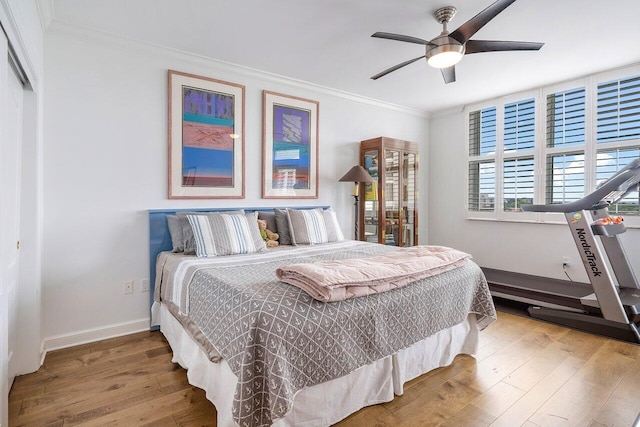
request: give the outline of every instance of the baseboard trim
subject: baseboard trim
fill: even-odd
[[[47,352],[45,346],[45,342],[44,339],[41,343],[40,352],[40,363],[38,369],[44,364],[44,362],[46,355]]]
[[[150,330],[150,322],[149,318],[144,318],[136,320],[112,325],[105,327],[89,329],[68,334],[55,336],[47,338],[43,341],[42,362],[47,352],[102,340]]]

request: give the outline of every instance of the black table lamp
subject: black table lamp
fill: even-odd
[[[359,165],[356,165],[349,170],[343,177],[339,179],[339,182],[354,182],[354,194],[353,194],[355,201],[355,240],[358,240],[359,216],[359,183],[371,183],[375,181],[370,175],[366,169]]]

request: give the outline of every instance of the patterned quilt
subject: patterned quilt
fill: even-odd
[[[205,337],[228,363],[238,380],[232,411],[236,421],[241,427],[266,426],[290,411],[295,393],[303,388],[337,378],[409,346],[439,331],[460,323],[471,313],[475,313],[481,328],[495,319],[495,312],[485,279],[479,267],[469,259],[462,267],[383,293],[337,302],[325,303],[315,300],[299,288],[280,282],[275,275],[276,268],[293,263],[369,257],[393,251],[394,247],[351,241],[273,251],[265,253],[202,259],[179,257],[164,260],[158,268],[161,298],[179,318],[188,318],[195,337]]]

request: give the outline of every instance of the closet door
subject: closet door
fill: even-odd
[[[7,41],[3,33],[0,42],[0,56],[3,60],[0,70],[0,267],[0,367],[2,380],[0,402],[2,417],[0,421],[6,426],[8,392],[16,373],[16,363],[15,352],[17,340],[17,308],[19,257],[20,201],[20,173],[22,145],[23,87],[7,62]]]
[[[4,197],[4,173],[0,177],[0,382],[0,424],[4,425],[8,425],[8,332],[8,299],[7,284],[8,278],[5,277],[6,268],[4,254],[4,243],[6,234],[4,224],[4,214],[3,210],[6,203]],[[4,147],[6,138],[7,121],[6,114],[8,75],[8,65],[6,59],[8,55],[7,46],[7,40],[4,32],[0,31],[0,172],[4,172],[5,159]]]
[[[20,228],[21,184],[20,179],[21,175],[22,155],[23,101],[24,97],[22,84],[11,68],[8,73],[7,108],[6,112],[7,126],[6,140],[0,144],[6,145],[3,150],[6,155],[7,164],[2,164],[2,171],[0,175],[2,179],[3,194],[2,199],[3,223],[6,228],[2,235],[6,235],[6,240],[2,237],[2,245],[7,247],[4,253],[6,261],[8,308],[8,382],[10,388],[16,374],[18,363],[16,355],[18,326],[18,295]]]

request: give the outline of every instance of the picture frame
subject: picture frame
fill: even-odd
[[[318,156],[319,102],[302,98],[264,90],[263,95],[263,180],[262,199],[318,199]]]
[[[245,120],[244,106],[245,100],[245,86],[237,84],[168,69],[168,125],[169,131],[168,194],[169,199],[192,199],[245,198],[244,124]]]

